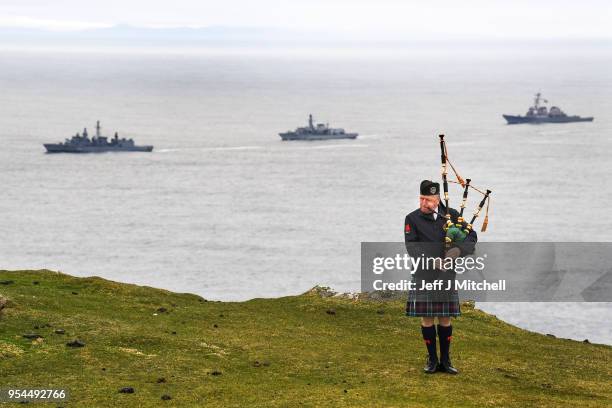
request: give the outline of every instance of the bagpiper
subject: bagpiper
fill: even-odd
[[[485,193],[470,185],[471,179],[464,180],[455,172],[457,183],[464,187],[463,198],[459,212],[449,206],[447,171],[448,159],[443,135],[439,135],[442,155],[442,175],[444,191],[444,205],[440,195],[440,184],[430,180],[423,180],[420,184],[419,208],[405,217],[404,230],[406,249],[411,256],[422,256],[423,260],[432,259],[438,261],[431,264],[424,262],[415,270],[413,276],[414,288],[409,291],[406,309],[406,316],[421,317],[421,331],[428,353],[424,372],[430,374],[440,371],[456,375],[459,371],[452,365],[450,353],[453,329],[451,318],[461,315],[458,293],[452,284],[448,286],[448,281],[455,282],[455,271],[444,261],[473,254],[478,237],[472,226],[486,202],[487,204],[487,216],[484,221],[482,231],[486,230],[488,219],[488,205],[490,190]],[[469,223],[463,217],[469,187],[483,193],[483,198]],[[440,286],[432,289],[425,284],[438,281],[442,282]],[[437,353],[437,339],[439,339],[440,357]],[[437,327],[435,323],[436,317],[438,321]]]

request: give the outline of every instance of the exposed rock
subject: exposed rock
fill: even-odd
[[[12,280],[2,280],[1,282],[0,280],[0,284],[5,285],[9,285],[14,283],[14,281]]]
[[[586,339],[582,341],[584,342],[582,343],[589,344],[590,344],[590,341],[587,339]]]
[[[390,300],[405,299],[407,295],[407,292],[399,291],[377,291],[360,293],[358,292],[354,292],[338,293],[329,287],[321,286],[316,286],[305,293],[318,296],[323,298],[332,297],[353,300],[374,300],[383,301]]]
[[[217,376],[223,375],[222,374],[222,372],[217,370],[212,370],[214,371],[210,372],[210,375]]]
[[[165,394],[161,396],[161,399],[164,400],[170,400],[173,398],[169,395]]]
[[[471,300],[466,300],[466,301],[461,303],[461,308],[464,309],[474,310],[476,305],[475,301]]]
[[[39,338],[43,338],[44,337],[40,335],[35,333],[25,333],[27,334],[23,334],[22,338],[23,337],[27,339],[35,340]]]
[[[552,338],[556,338],[556,336],[552,334],[547,334],[545,335]]]
[[[32,281],[33,285],[38,285],[39,283],[39,281],[33,281],[33,283]]]
[[[5,308],[8,302],[8,299],[2,296],[0,296],[0,311]]]
[[[53,332],[55,332],[55,334],[65,334],[65,330],[63,329],[57,329]]]
[[[254,367],[260,367],[261,365],[262,364],[258,361],[254,361],[253,364]]]
[[[157,312],[162,313],[167,312],[167,309],[164,307],[159,307],[157,310]]]
[[[119,390],[119,393],[133,394],[135,391],[133,387],[124,387]]]
[[[327,308],[326,313],[330,315],[335,315],[336,313],[335,309],[331,308],[329,309],[328,310]]]
[[[307,294],[313,294],[322,297],[330,297],[334,296],[338,293],[334,291],[329,287],[317,285],[308,291]]]
[[[71,293],[74,295],[78,295],[78,292],[72,291]]]
[[[82,341],[78,339],[73,340],[73,341],[66,343],[66,346],[71,347],[75,347],[73,348],[80,347],[84,347],[85,345],[86,344]]]
[[[161,377],[157,379],[157,383],[166,383],[166,379],[163,377]]]

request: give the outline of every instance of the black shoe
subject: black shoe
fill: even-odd
[[[428,374],[434,374],[437,370],[438,365],[438,361],[437,357],[435,358],[430,357],[432,356],[428,356],[427,359],[426,365],[424,368],[424,372]]]
[[[450,358],[447,358],[443,360],[438,364],[438,371],[440,371],[445,372],[451,374],[458,374],[458,370],[452,366],[452,364],[450,360]]]

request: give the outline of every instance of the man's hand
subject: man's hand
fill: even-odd
[[[434,264],[434,268],[441,271],[445,272],[448,270],[445,266],[446,263],[447,265],[447,259],[454,259],[460,256],[461,252],[459,248],[458,247],[454,247],[449,249],[445,252],[444,258],[436,258]]]
[[[449,249],[445,252],[445,258],[449,258],[454,259],[460,256],[461,255],[461,251],[458,247],[454,247]]]
[[[444,266],[445,260],[444,262],[444,258],[441,258],[439,257],[435,259],[434,264],[434,268],[441,271],[445,272],[446,270]]]

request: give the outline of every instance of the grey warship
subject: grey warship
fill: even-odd
[[[312,114],[310,114],[308,125],[307,127],[298,127],[297,130],[284,132],[279,134],[283,141],[294,140],[319,140],[342,139],[355,139],[358,135],[358,133],[347,133],[343,128],[330,128],[327,124],[319,123],[314,125]]]
[[[521,124],[528,123],[532,124],[549,123],[559,123],[582,122],[592,122],[594,118],[592,117],[569,116],[562,111],[559,107],[553,106],[549,109],[541,103],[547,103],[548,101],[542,98],[540,93],[536,93],[534,101],[534,105],[529,108],[525,116],[517,115],[502,115],[508,124]]]
[[[119,138],[118,133],[115,132],[114,137],[109,140],[108,137],[101,135],[100,121],[97,121],[96,128],[96,135],[89,139],[86,127],[83,131],[82,136],[78,133],[71,138],[59,143],[44,144],[47,153],[86,153],[109,152],[152,152],[153,146],[149,145],[137,146],[132,139]]]

